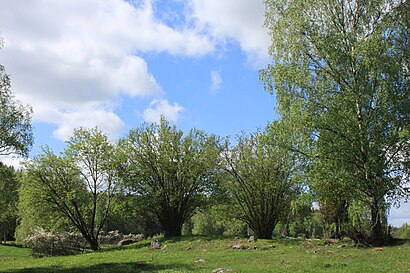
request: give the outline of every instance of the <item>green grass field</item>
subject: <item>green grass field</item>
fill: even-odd
[[[149,250],[149,241],[145,241],[121,248],[114,248],[104,249],[98,252],[72,256],[43,258],[35,259],[31,258],[29,249],[19,248],[12,246],[0,246],[0,272],[27,273],[49,273],[53,272],[68,273],[81,272],[92,273],[161,272],[210,272],[217,268],[229,268],[235,270],[232,272],[361,272],[410,272],[410,243],[404,241],[397,245],[380,248],[356,248],[342,242],[334,245],[326,246],[319,241],[291,240],[259,240],[255,243],[249,243],[245,240],[237,240],[226,238],[215,239],[202,237],[185,237],[177,240],[162,240],[162,250]],[[231,245],[241,244],[252,249],[240,250],[233,250]],[[268,245],[276,246],[263,250],[259,248]]]

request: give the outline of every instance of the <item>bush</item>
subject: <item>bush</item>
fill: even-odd
[[[410,239],[410,224],[405,223],[399,228],[395,228],[393,231],[393,235],[395,238],[404,239]]]
[[[59,234],[55,234],[48,232],[41,228],[36,228],[32,235],[24,240],[28,243],[32,250],[32,257],[58,256],[69,255],[80,253],[84,251],[84,247],[86,243],[82,236],[80,234],[69,232]]]

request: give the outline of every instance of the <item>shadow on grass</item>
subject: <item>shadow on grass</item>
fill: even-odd
[[[1,273],[5,272],[14,273],[78,273],[82,272],[91,273],[122,273],[155,272],[163,270],[176,270],[191,271],[194,269],[189,266],[185,264],[162,265],[158,265],[141,262],[130,262],[128,263],[105,263],[84,267],[64,268],[61,266],[55,266],[36,268],[18,269],[6,271],[0,271]]]

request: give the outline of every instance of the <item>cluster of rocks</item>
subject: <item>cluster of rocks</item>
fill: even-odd
[[[214,273],[221,273],[230,272],[234,272],[234,270],[229,268],[218,268],[216,269],[215,269],[211,272]]]
[[[268,245],[257,247],[259,246],[247,246],[239,244],[236,244],[232,246],[233,251],[234,250],[266,250],[275,248],[275,246],[273,245]]]
[[[117,244],[119,247],[137,242],[144,240],[144,235],[142,234],[131,234],[125,235],[121,233],[117,230],[113,230],[115,231],[111,231],[106,234],[99,237],[100,244],[109,244],[113,245]]]
[[[254,245],[253,246],[238,244],[234,244],[233,246],[232,244],[232,249],[235,250],[251,250],[249,249],[256,250],[263,250],[272,249],[276,247],[274,245],[270,245],[260,246],[259,247]],[[255,236],[250,236],[248,240],[246,241],[249,243],[255,243],[257,240]]]

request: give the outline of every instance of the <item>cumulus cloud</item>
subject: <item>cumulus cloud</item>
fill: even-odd
[[[211,93],[216,93],[218,92],[220,88],[222,83],[222,79],[219,72],[214,70],[213,69],[210,73],[211,80],[211,84],[210,89]]]
[[[151,102],[151,103],[149,107],[142,114],[144,121],[149,122],[159,122],[159,121],[162,115],[163,116],[169,121],[176,122],[180,119],[180,114],[185,110],[182,106],[176,103],[173,104],[173,105],[168,102],[168,100],[162,99],[158,100],[156,99]]]
[[[145,52],[160,52],[191,57],[201,56],[214,50],[214,46],[208,37],[191,28],[173,28],[156,19],[153,9],[154,1],[146,0],[137,2],[118,0],[83,0],[64,1],[28,0],[26,1],[10,1],[0,9],[0,35],[4,37],[6,44],[0,52],[1,63],[5,65],[13,80],[13,91],[22,102],[34,105],[34,120],[49,122],[57,125],[56,136],[64,139],[67,133],[74,124],[94,116],[107,118],[117,124],[110,129],[114,134],[121,127],[119,118],[113,111],[113,106],[117,104],[121,95],[161,98],[165,94],[150,72],[146,61],[138,55]],[[97,125],[97,120],[90,118],[88,125]],[[89,104],[93,105],[92,110],[83,111]]]
[[[96,126],[100,129],[104,131],[109,133],[109,137],[112,139],[119,135],[124,127],[124,123],[114,112],[100,109],[82,109],[84,110],[72,111],[65,113],[61,113],[61,121],[59,127],[52,133],[56,138],[65,141],[69,139],[73,132],[75,128],[79,127],[92,128]]]
[[[190,9],[191,17],[200,29],[208,33],[219,42],[225,42],[231,39],[238,42],[242,50],[247,53],[249,61],[256,66],[266,63],[269,59],[268,52],[268,48],[270,44],[270,40],[267,29],[263,27],[264,19],[264,5],[263,1],[244,0],[190,0]]]
[[[73,127],[86,124],[90,126],[105,125],[90,117],[103,117],[111,121],[113,126],[105,126],[109,133],[115,136],[124,125],[115,111],[121,100],[122,95],[155,99],[149,108],[144,111],[144,120],[158,120],[158,113],[162,113],[176,121],[184,108],[178,104],[170,104],[165,98],[165,92],[150,72],[149,66],[142,56],[147,53],[161,53],[189,57],[203,56],[223,47],[228,41],[236,41],[247,55],[251,62],[257,63],[267,59],[267,49],[270,41],[266,31],[262,28],[264,7],[262,1],[238,0],[202,0],[174,1],[181,10],[172,10],[166,9],[159,13],[158,2],[154,0],[127,1],[123,0],[77,0],[67,1],[28,0],[24,1],[10,1],[0,9],[0,35],[5,38],[6,45],[0,52],[1,63],[5,65],[12,78],[13,91],[18,99],[34,107],[34,120],[58,125],[54,135],[60,139],[65,139]],[[222,80],[218,72],[211,73],[211,92],[216,92],[220,87]]]

